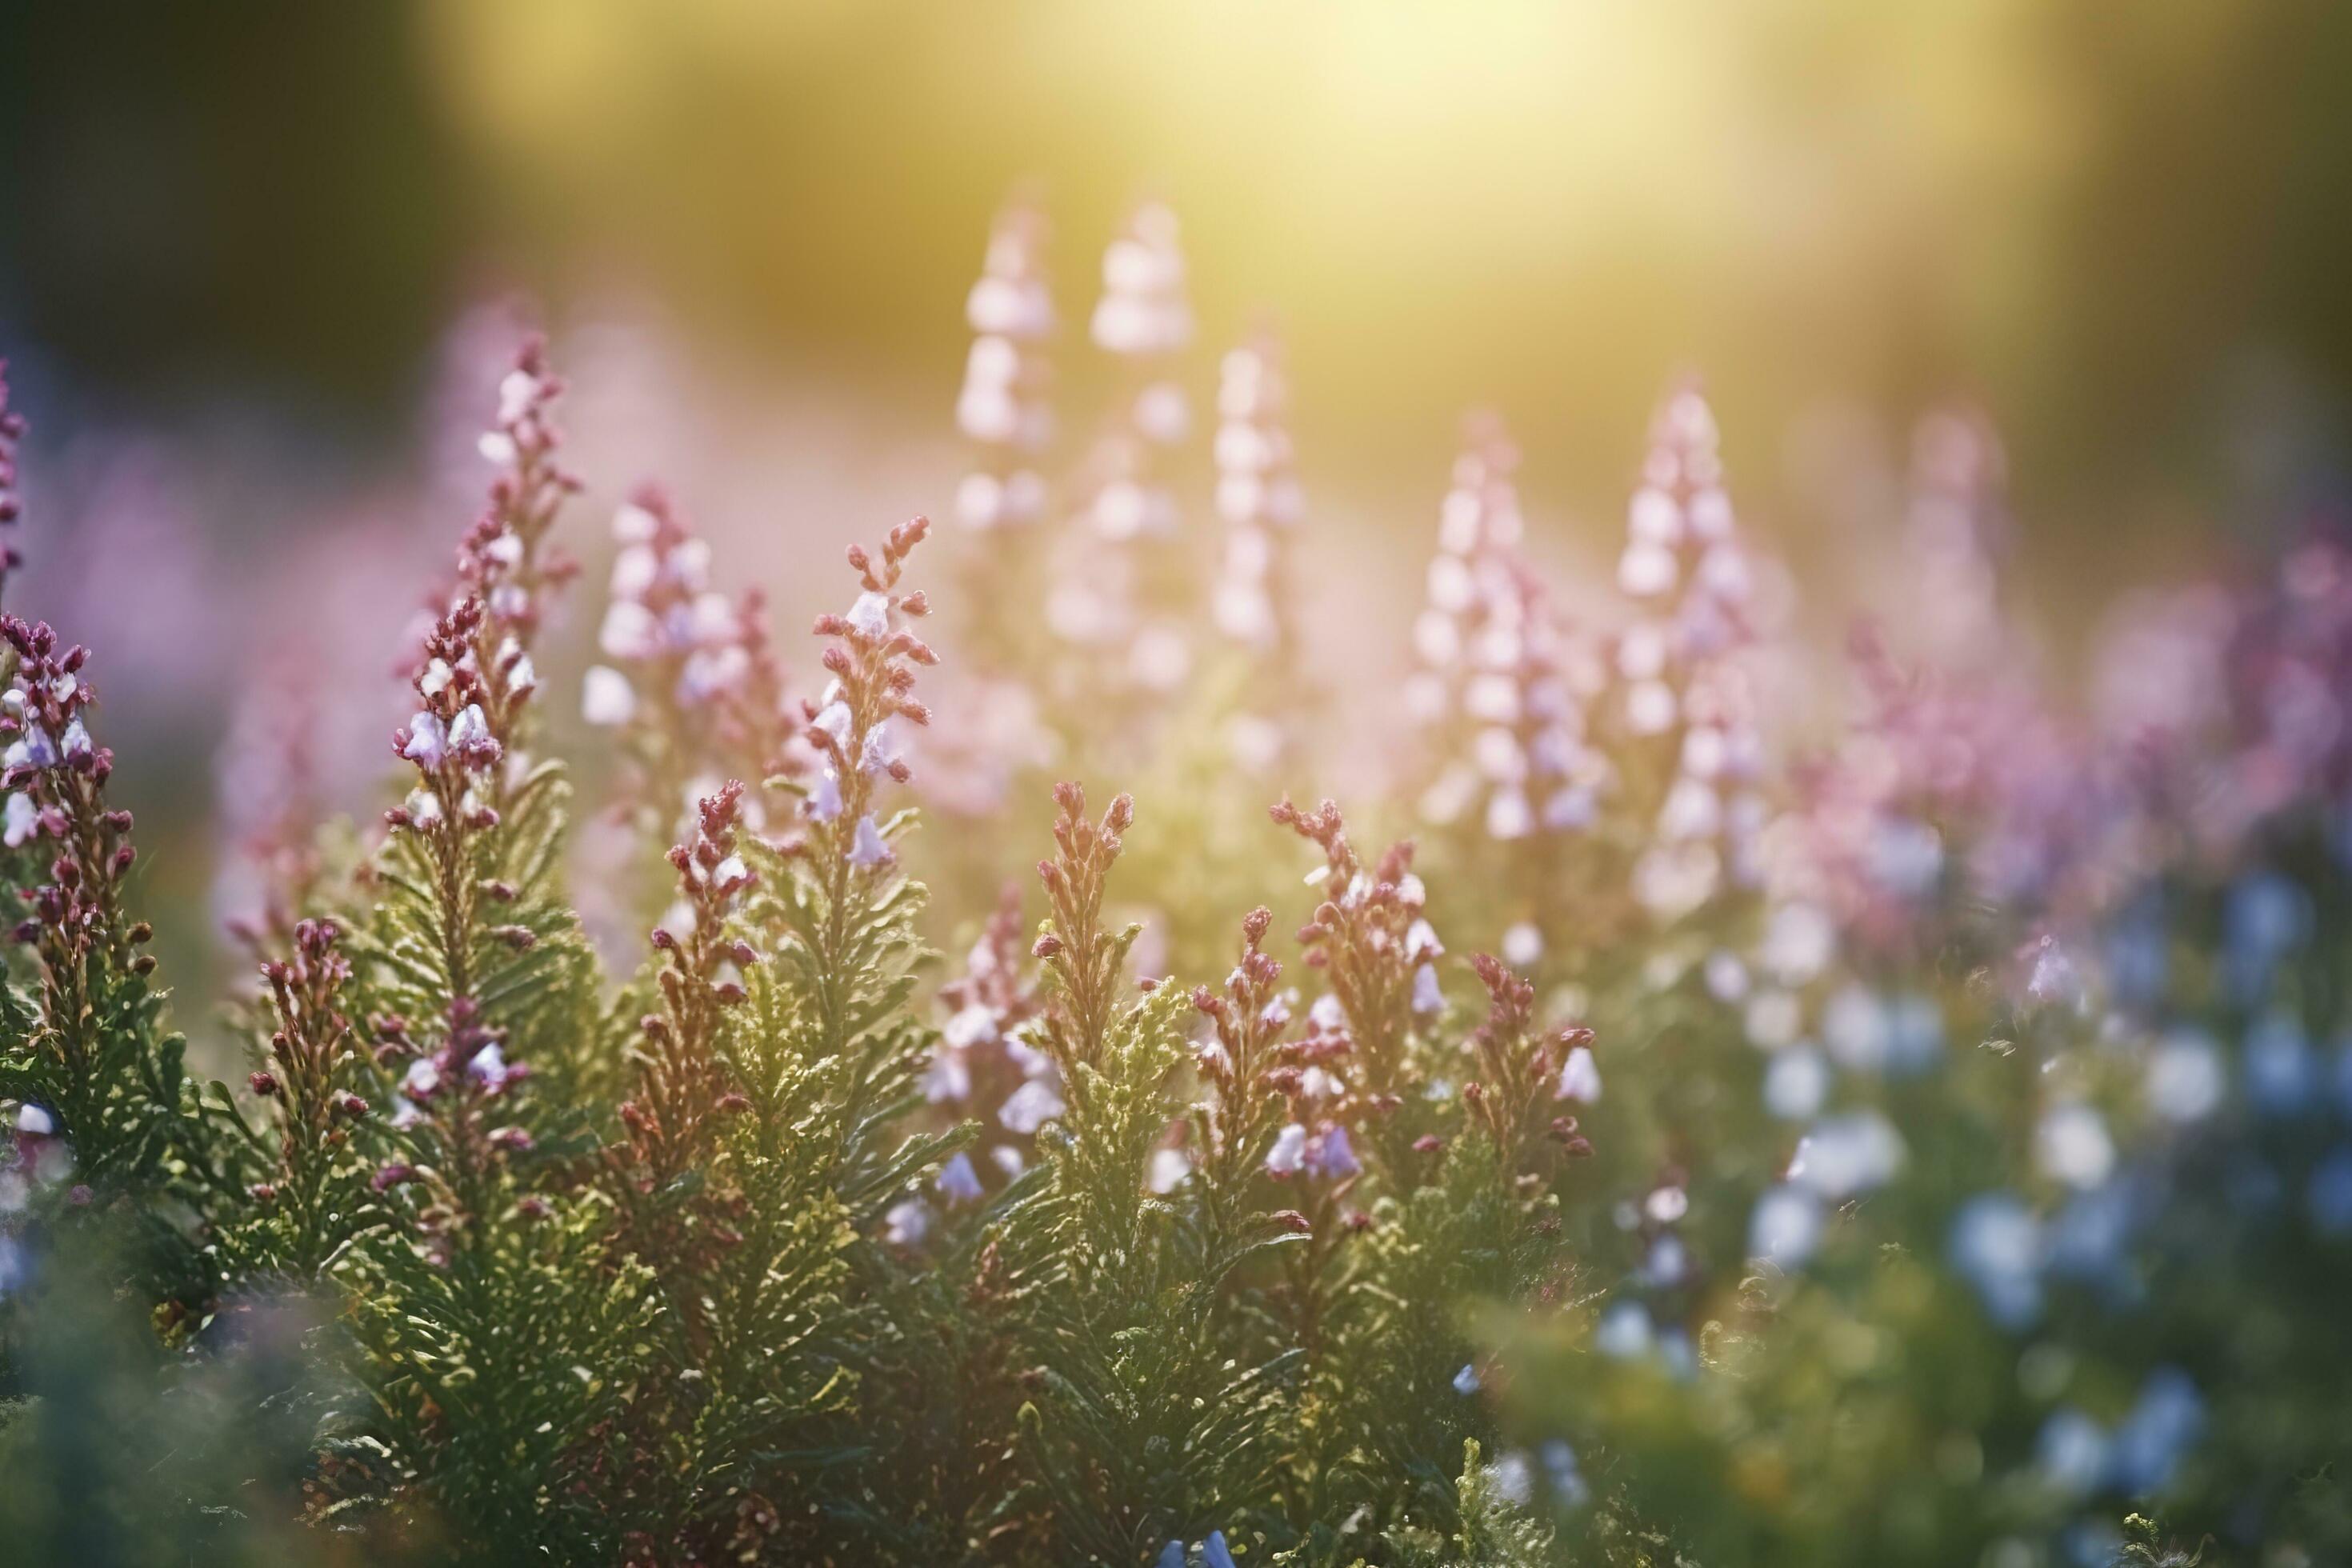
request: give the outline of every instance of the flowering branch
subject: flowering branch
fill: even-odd
[[[598,637],[601,649],[612,663],[591,668],[583,684],[583,714],[592,724],[616,729],[636,771],[630,807],[648,831],[671,836],[690,791],[715,789],[719,777],[765,778],[792,772],[799,761],[790,752],[796,730],[786,711],[783,671],[766,634],[763,596],[755,589],[735,603],[708,586],[710,547],[689,529],[664,492],[646,486],[616,513],[612,528],[622,547],[613,565],[610,603]]]
[[[136,858],[130,812],[109,807],[104,794],[114,765],[112,752],[93,742],[86,719],[95,696],[84,675],[89,652],[80,646],[63,647],[50,627],[0,616],[0,632],[15,665],[0,700],[0,790],[5,790],[5,837],[8,847],[49,855],[39,882],[17,889],[30,910],[13,931],[15,941],[31,950],[39,975],[38,1026],[10,1048],[4,1088],[17,1098],[48,1107],[40,1114],[70,1142],[88,1184],[152,1175],[162,1159],[179,1111],[179,1042],[157,1037],[161,999],[145,984],[156,962],[143,948],[152,931],[126,911],[123,886]]]
[[[1401,1110],[1418,1090],[1421,1075],[1411,1052],[1414,1016],[1442,1013],[1445,1004],[1433,963],[1444,951],[1423,912],[1427,897],[1420,878],[1411,871],[1413,847],[1408,840],[1392,846],[1368,869],[1347,837],[1339,806],[1328,800],[1312,812],[1301,811],[1286,798],[1270,809],[1272,819],[1318,846],[1324,857],[1323,898],[1297,934],[1309,965],[1323,972],[1342,1013],[1360,1078],[1358,1096],[1383,1157],[1384,1173],[1402,1192],[1413,1184]]]

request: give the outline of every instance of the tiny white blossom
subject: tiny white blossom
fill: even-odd
[[[1579,1046],[1570,1051],[1563,1066],[1555,1090],[1555,1097],[1588,1104],[1596,1103],[1601,1098],[1602,1087],[1594,1055],[1590,1047]]]
[[[724,643],[733,638],[738,631],[738,618],[733,605],[724,594],[707,592],[698,595],[692,600],[688,610],[688,635],[691,641],[706,646]]]
[[[632,600],[617,600],[609,606],[600,630],[599,646],[606,655],[614,658],[634,660],[654,658],[661,652],[664,639],[659,621],[646,606]]]
[[[1154,1152],[1147,1168],[1147,1189],[1157,1194],[1164,1194],[1174,1190],[1189,1175],[1192,1166],[1190,1159],[1181,1149],[1162,1148]]]
[[[583,680],[583,716],[589,724],[604,727],[625,725],[634,717],[636,700],[635,690],[626,676],[608,666],[598,665],[588,668]]]
[[[519,368],[509,373],[499,383],[498,421],[500,426],[510,426],[521,420],[541,391],[541,382],[527,371]]]
[[[28,724],[19,738],[7,748],[5,760],[10,767],[28,765],[37,769],[54,768],[59,759],[55,743],[45,729],[37,724]]]
[[[501,1047],[495,1042],[484,1047],[473,1056],[467,1067],[468,1076],[493,1089],[503,1086],[512,1071],[504,1059]]]
[[[908,1199],[893,1206],[885,1213],[885,1239],[892,1246],[909,1247],[919,1245],[929,1232],[931,1215],[926,1205],[917,1199]]]
[[[889,627],[889,601],[883,595],[870,591],[860,595],[845,618],[855,631],[866,637],[878,639],[887,635]]]
[[[854,721],[852,713],[846,703],[839,700],[826,702],[811,723],[829,736],[838,744],[846,747]]]
[[[63,733],[61,743],[62,755],[68,761],[86,758],[92,754],[94,747],[81,719],[77,716],[69,721]]]
[[[1007,1130],[1022,1135],[1033,1134],[1049,1120],[1062,1115],[1066,1108],[1063,1100],[1052,1084],[1042,1079],[1032,1079],[1008,1096],[999,1110],[999,1120]]]
[[[441,720],[429,710],[419,710],[409,725],[408,739],[400,754],[427,772],[437,770],[446,760],[450,738]]]
[[[942,1030],[942,1042],[952,1049],[966,1050],[993,1040],[999,1032],[996,1011],[983,1003],[974,1002],[963,1007],[950,1019]]]
[[[1265,1170],[1279,1176],[1296,1173],[1304,1164],[1307,1135],[1307,1130],[1301,1123],[1292,1122],[1283,1127],[1278,1132],[1276,1142],[1265,1160]]]
[[[971,1089],[971,1073],[961,1054],[954,1050],[941,1050],[935,1053],[920,1085],[927,1100],[933,1104],[961,1101],[970,1096]]]
[[[446,742],[451,749],[470,749],[494,744],[486,718],[479,705],[468,703],[449,725]]]
[[[0,818],[0,839],[10,848],[19,847],[35,835],[38,828],[38,810],[30,797],[23,793],[14,793],[7,797],[5,806],[5,816]]]
[[[616,542],[625,544],[640,543],[655,537],[659,531],[659,521],[649,510],[630,502],[619,508],[613,518],[612,533]]]

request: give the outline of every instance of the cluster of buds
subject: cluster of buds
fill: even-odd
[[[1176,359],[1191,342],[1193,326],[1175,216],[1155,203],[1137,209],[1126,231],[1107,248],[1103,269],[1105,292],[1091,320],[1094,342],[1120,362],[1124,374],[1120,413],[1091,448],[1076,485],[1076,538],[1056,557],[1057,575],[1046,605],[1046,624],[1063,640],[1111,654],[1124,662],[1111,672],[1118,682],[1150,691],[1169,691],[1189,671],[1192,650],[1181,625],[1148,600],[1161,578],[1137,555],[1142,542],[1172,540],[1179,531],[1179,510],[1165,479],[1160,454],[1187,438],[1192,423],[1187,396],[1174,376]]]
[[[1639,487],[1629,508],[1627,543],[1619,562],[1618,584],[1643,616],[1619,638],[1618,665],[1626,684],[1624,719],[1636,734],[1661,734],[1675,726],[1681,706],[1679,687],[1703,666],[1736,647],[1749,635],[1750,566],[1737,538],[1735,516],[1726,489],[1715,416],[1695,385],[1671,393],[1656,416]]]
[[[377,1170],[373,1184],[379,1192],[435,1177],[434,1198],[418,1217],[426,1229],[436,1231],[475,1212],[471,1194],[499,1159],[531,1149],[533,1140],[520,1125],[499,1122],[505,1100],[530,1074],[528,1063],[509,1061],[504,1051],[506,1031],[485,1021],[479,1003],[462,994],[450,1003],[440,1046],[425,1049],[412,1036],[405,1020],[393,1016],[373,1019],[373,1056],[379,1067],[391,1068],[403,1060],[394,1126],[405,1131],[429,1131],[440,1146],[429,1167],[395,1160]],[[337,1102],[347,1115],[364,1116],[372,1110],[358,1095],[345,1094]]]
[[[919,516],[891,530],[877,558],[857,544],[848,548],[847,560],[858,575],[862,591],[846,615],[823,614],[814,622],[815,636],[835,638],[821,660],[832,678],[820,701],[803,703],[806,739],[819,754],[822,770],[803,807],[825,847],[826,858],[860,870],[877,870],[896,858],[872,811],[877,781],[885,776],[902,784],[911,780],[910,769],[893,749],[893,727],[898,720],[921,727],[930,721],[929,710],[912,695],[917,668],[937,665],[938,656],[898,620],[924,617],[930,607],[922,591],[898,592],[905,561],[929,533],[929,521]]]
[[[1273,820],[1318,847],[1324,861],[1308,878],[1323,893],[1312,919],[1297,932],[1308,965],[1321,971],[1345,1023],[1345,1047],[1338,1046],[1338,1030],[1328,1030],[1332,1053],[1351,1052],[1359,1065],[1360,1110],[1370,1117],[1388,1118],[1399,1108],[1412,1083],[1408,1047],[1414,1015],[1441,1012],[1445,1005],[1434,963],[1444,952],[1423,912],[1427,893],[1412,868],[1412,847],[1409,841],[1391,846],[1376,865],[1366,868],[1347,837],[1339,806],[1328,800],[1313,811],[1302,811],[1286,798],[1269,811]]]
[[[500,700],[500,679],[482,673],[477,652],[488,615],[483,600],[470,595],[436,620],[425,639],[425,663],[412,681],[420,707],[408,723],[393,731],[393,752],[415,765],[420,780],[401,805],[387,812],[386,821],[394,829],[419,832],[436,842],[457,843],[466,831],[482,831],[496,826],[500,817],[493,801],[499,793],[499,766],[505,756],[504,729],[491,716],[510,710]]]
[[[2352,550],[2339,538],[2315,534],[2287,553],[2274,576],[2244,607],[2224,666],[2232,712],[2243,717],[2210,770],[2225,799],[2216,815],[2226,814],[2216,827],[2251,826],[2308,801],[2340,816],[2352,788],[2352,699],[2347,698],[2347,672],[2352,670]]]
[[[2202,587],[2145,596],[2110,626],[2100,651],[2099,718],[2105,747],[2130,759],[2115,800],[2100,804],[2107,818],[2129,821],[2139,838],[2160,845],[2179,836],[2206,863],[2222,867],[2242,858],[2249,840],[2269,825],[2306,811],[2331,824],[2352,820],[2352,703],[2343,695],[2352,663],[2352,549],[2340,531],[2315,531],[2284,552],[2270,576],[2234,593]]]
[[[600,647],[611,663],[591,667],[584,679],[583,712],[589,723],[618,730],[637,753],[662,832],[668,833],[683,791],[707,793],[692,780],[730,772],[764,777],[789,771],[796,727],[787,715],[783,672],[765,632],[763,599],[755,589],[738,603],[709,587],[709,546],[688,527],[665,494],[648,486],[616,511],[612,530],[620,548],[614,563],[608,608],[600,630]]]
[[[1172,374],[1175,360],[1191,343],[1193,323],[1175,216],[1165,206],[1150,203],[1132,213],[1127,231],[1108,247],[1103,264],[1104,292],[1091,321],[1093,341],[1128,370],[1127,407],[1095,455],[1095,479],[1087,502],[1087,521],[1098,537],[1113,542],[1171,537],[1177,529],[1176,503],[1156,474],[1153,452],[1180,444],[1191,432],[1189,399]]]
[[[2079,729],[2053,711],[2022,652],[2026,639],[2000,614],[1999,447],[1979,420],[1951,414],[1931,416],[1919,429],[1906,528],[1906,612],[1895,626],[1905,658],[1875,626],[1856,629],[1850,650],[1863,711],[1836,753],[1811,770],[1803,799],[1801,854],[1811,861],[1807,873],[1845,931],[1870,948],[1931,947],[1943,939],[1927,917],[1947,888],[2014,907],[2072,900],[2122,867],[2100,864],[2130,838],[2128,811],[2113,810],[2122,771],[2096,753]],[[1955,829],[1967,848],[1964,863],[1945,844]],[[1907,605],[1923,584],[1927,591],[1916,615]],[[1786,883],[1790,868],[1774,865],[1772,879]]]
[[[1474,953],[1469,961],[1489,996],[1488,1016],[1468,1041],[1478,1076],[1463,1085],[1462,1095],[1471,1119],[1492,1137],[1511,1170],[1524,1169],[1535,1149],[1547,1138],[1570,1158],[1587,1157],[1593,1152],[1572,1114],[1552,1114],[1556,1103],[1564,1100],[1589,1102],[1599,1096],[1599,1079],[1592,1055],[1593,1031],[1581,1026],[1547,1031],[1535,1021],[1535,987],[1492,956]]]
[[[965,316],[975,335],[956,408],[957,425],[978,447],[977,460],[957,490],[956,517],[967,528],[982,531],[1024,527],[1039,521],[1045,509],[1047,485],[1034,464],[1052,438],[1051,366],[1045,349],[1057,324],[1045,268],[1046,222],[1035,203],[1018,196],[996,216],[982,276],[969,295]]]
[[[1108,874],[1123,847],[1122,837],[1135,819],[1132,798],[1124,793],[1115,796],[1097,821],[1087,818],[1083,786],[1065,781],[1053,791],[1058,812],[1053,830],[1056,853],[1036,868],[1048,897],[1050,926],[1038,936],[1031,951],[1058,983],[1058,1002],[1045,1016],[1040,1036],[1066,1082],[1074,1079],[1076,1065],[1094,1059],[1108,1032],[1119,987],[1122,963],[1134,932],[1114,934],[1104,930],[1102,915]]]
[[[1182,392],[1172,384],[1150,379],[1191,343],[1194,326],[1176,216],[1167,205],[1153,202],[1139,205],[1129,216],[1126,231],[1107,247],[1102,267],[1104,292],[1092,315],[1089,331],[1098,348],[1146,371],[1143,398],[1136,410],[1135,426],[1142,435],[1165,446],[1181,438],[1188,422]]]
[[[664,1009],[640,1020],[645,1041],[637,1095],[620,1108],[637,1155],[639,1185],[650,1192],[691,1167],[700,1134],[714,1115],[742,1109],[748,1102],[731,1089],[718,1043],[722,1011],[747,1000],[744,971],[758,961],[755,950],[730,929],[730,920],[758,878],[736,851],[745,793],[741,782],[731,781],[698,804],[693,839],[668,851],[678,879],[681,913],[653,932],[651,941],[667,961],[658,976]]]
[[[1027,963],[1019,888],[1009,884],[971,950],[961,974],[940,987],[939,1002],[948,1016],[923,1087],[929,1100],[992,1110],[1001,1127],[1014,1141],[992,1142],[986,1155],[1009,1173],[1016,1173],[1027,1164],[1024,1142],[1065,1108],[1059,1090],[1059,1075],[1051,1057],[1023,1039],[1024,1026],[1039,1016],[1043,1005]]]
[[[1281,659],[1295,654],[1296,631],[1286,623],[1295,585],[1292,582],[1287,542],[1304,515],[1303,494],[1296,476],[1288,422],[1289,389],[1279,341],[1262,332],[1253,341],[1226,353],[1223,363],[1218,397],[1219,424],[1214,448],[1217,473],[1216,507],[1228,530],[1222,569],[1212,606],[1219,629],[1248,647]]]
[[[22,564],[22,557],[14,542],[14,530],[22,513],[16,491],[16,448],[27,427],[22,416],[10,409],[6,362],[0,359],[0,591],[4,591],[7,576]]]
[[[558,464],[554,456],[563,438],[550,417],[563,384],[547,369],[543,343],[534,337],[520,348],[515,366],[500,382],[494,426],[478,439],[479,453],[501,470],[492,483],[487,508],[467,534],[457,555],[461,592],[482,599],[487,611],[481,628],[480,665],[500,673],[502,689],[517,690],[517,701],[535,685],[527,652],[544,613],[546,593],[575,574],[576,563],[546,549],[546,538],[563,502],[581,489],[580,481]]]
[[[1427,605],[1415,622],[1414,641],[1423,667],[1408,689],[1408,703],[1421,722],[1444,732],[1446,764],[1418,800],[1423,818],[1442,825],[1472,814],[1488,837],[1506,843],[1544,833],[1577,831],[1591,826],[1613,773],[1606,754],[1586,743],[1586,705],[1605,681],[1597,652],[1571,637],[1518,547],[1523,527],[1513,476],[1518,455],[1496,420],[1473,420],[1441,512],[1439,548],[1427,571]]]
[[[1664,737],[1675,745],[1649,845],[1635,866],[1633,889],[1637,900],[1661,920],[1676,919],[1714,897],[1727,879],[1748,884],[1759,879],[1759,844],[1768,813],[1753,785],[1763,766],[1754,672],[1743,656],[1753,641],[1753,567],[1739,540],[1724,479],[1715,416],[1695,385],[1670,394],[1654,422],[1652,442],[1628,514],[1628,537],[1617,580],[1637,614],[1614,639],[1614,664],[1622,696],[1616,718],[1635,737]]]
[[[1864,945],[1885,949],[1911,940],[1948,885],[2004,903],[2035,900],[2053,889],[2073,847],[2084,845],[2115,781],[2076,733],[2024,683],[1981,679],[1966,671],[1900,665],[1874,629],[1861,628],[1852,637],[1851,660],[1864,694],[1864,711],[1835,753],[1806,771],[1799,848],[1814,891]],[[1969,848],[1966,883],[1954,879],[1946,837],[1956,829]],[[1790,868],[1775,864],[1773,880],[1787,883]]]
[[[131,951],[150,939],[147,925],[126,923],[120,890],[135,858],[130,812],[107,808],[103,791],[112,770],[112,752],[92,742],[85,717],[95,697],[83,674],[89,652],[79,645],[65,647],[47,624],[29,625],[14,616],[0,616],[0,637],[13,655],[14,668],[0,700],[0,836],[10,849],[48,852],[47,881],[22,890],[32,913],[14,929],[17,942],[35,946],[53,985],[80,986],[85,960],[104,952],[141,975],[154,968],[152,955]],[[78,1011],[82,997],[59,997]]]
[[[1272,911],[1261,905],[1244,918],[1242,956],[1221,990],[1198,986],[1192,996],[1195,1007],[1211,1020],[1213,1037],[1198,1052],[1199,1068],[1215,1090],[1215,1101],[1207,1125],[1209,1155],[1229,1170],[1255,1160],[1274,1098],[1297,1094],[1300,1074],[1294,1047],[1281,1039],[1292,1019],[1289,996],[1279,987],[1283,965],[1262,948],[1273,921]]]
[[[573,564],[547,552],[544,542],[563,500],[581,488],[553,459],[562,438],[549,416],[562,384],[547,372],[541,343],[527,342],[513,370],[501,382],[496,424],[480,441],[482,454],[504,470],[492,483],[488,507],[469,531],[458,552],[458,593],[424,632],[420,663],[410,678],[420,705],[412,721],[393,734],[394,751],[417,766],[422,781],[404,805],[387,815],[391,826],[422,831],[453,845],[462,830],[495,826],[500,785],[499,764],[520,734],[525,710],[539,683],[530,649],[543,614],[545,592],[572,574]]]
[[[1293,542],[1304,511],[1303,494],[1295,473],[1288,420],[1289,389],[1279,341],[1265,331],[1227,353],[1223,363],[1218,398],[1216,509],[1227,527],[1222,560],[1210,601],[1217,628],[1250,651],[1257,670],[1253,691],[1280,700],[1297,690],[1301,638],[1296,622],[1297,587]],[[1252,773],[1265,773],[1280,762],[1286,742],[1284,724],[1261,698],[1231,721],[1229,739],[1235,760]]]
[[[264,962],[259,970],[277,1023],[268,1039],[269,1065],[251,1073],[248,1085],[261,1098],[280,1100],[285,1107],[282,1160],[289,1175],[302,1175],[305,1163],[321,1151],[341,1146],[349,1136],[340,1123],[366,1110],[364,1100],[339,1086],[338,1069],[354,1052],[354,1031],[340,1003],[340,993],[352,973],[348,959],[336,948],[341,933],[332,920],[303,920],[294,929],[290,956]]]

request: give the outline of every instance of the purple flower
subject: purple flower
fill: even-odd
[[[940,1168],[934,1184],[936,1190],[951,1204],[964,1204],[979,1201],[983,1195],[983,1191],[969,1155],[959,1152]]]
[[[1307,1158],[1307,1168],[1315,1175],[1329,1181],[1346,1180],[1360,1173],[1361,1165],[1353,1152],[1348,1129],[1335,1124],[1324,1132],[1315,1142]]]
[[[408,727],[406,742],[400,754],[427,772],[436,771],[447,761],[449,736],[440,719],[429,710],[419,710]]]
[[[1444,1005],[1443,992],[1433,965],[1424,963],[1414,972],[1411,1006],[1415,1013],[1428,1014],[1443,1011]]]
[[[872,815],[861,816],[857,824],[848,858],[850,864],[860,868],[875,868],[888,863],[893,859],[892,852],[883,838]]]
[[[843,805],[838,775],[832,768],[824,771],[804,804],[805,814],[814,821],[825,822],[833,820],[840,815]]]

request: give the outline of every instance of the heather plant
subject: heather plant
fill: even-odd
[[[5,876],[25,906],[1,998],[0,1525],[30,1560],[1240,1565],[2330,1561],[2349,1550],[2341,1313],[2352,1191],[2345,984],[2352,917],[2352,555],[2323,530],[2235,586],[2145,600],[2115,630],[2093,704],[2073,700],[2032,655],[2007,561],[1999,447],[1973,416],[1932,418],[1898,533],[1916,594],[1851,639],[1844,710],[1769,684],[1801,661],[1762,603],[1767,548],[1738,529],[1713,410],[1690,381],[1661,401],[1605,591],[1571,595],[1536,564],[1512,442],[1491,416],[1465,427],[1416,618],[1395,640],[1405,700],[1383,776],[1338,774],[1282,350],[1259,331],[1215,365],[1215,419],[1194,427],[1193,321],[1173,216],[1147,205],[1110,245],[1088,335],[1116,373],[1098,419],[1055,405],[1044,216],[1026,197],[1000,216],[966,313],[975,334],[954,416],[973,448],[946,563],[919,517],[860,547],[804,686],[667,490],[626,491],[589,668],[556,670],[580,492],[546,348],[528,343],[499,377],[476,451],[494,478],[404,657],[389,808],[364,828],[318,826],[301,740],[234,823],[255,893],[228,1027],[248,1059],[200,1081],[167,1017],[88,653],[45,625],[0,616]],[[584,792],[622,848],[582,883],[557,690],[601,744]],[[0,396],[0,522],[13,525],[19,422]]]

